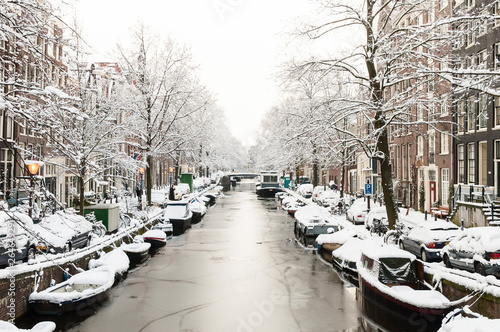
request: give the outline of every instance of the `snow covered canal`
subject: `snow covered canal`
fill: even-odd
[[[295,242],[293,234],[293,219],[278,207],[275,199],[259,200],[248,184],[242,184],[219,199],[202,222],[183,235],[176,237],[144,266],[129,274],[128,278],[112,289],[109,298],[95,313],[79,323],[67,319],[57,324],[63,329],[72,326],[71,331],[242,331],[370,331],[373,327],[372,322],[364,317],[356,302],[356,288],[350,284],[341,280],[336,272],[309,250],[305,250]]]

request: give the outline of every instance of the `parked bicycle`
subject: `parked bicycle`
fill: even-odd
[[[379,218],[374,218],[372,227],[370,229],[370,233],[371,235],[376,234],[379,236],[386,234],[388,230],[387,226],[382,222],[387,219],[385,218],[377,219]]]
[[[106,234],[107,230],[106,226],[103,224],[101,220],[97,220],[93,212],[88,214],[85,217],[88,221],[92,223],[92,232],[95,236],[99,237],[103,237]]]
[[[396,229],[387,231],[387,232],[384,237],[384,242],[387,244],[398,244],[401,237],[402,236],[407,234],[409,230],[405,223],[399,222],[395,224],[395,228]]]

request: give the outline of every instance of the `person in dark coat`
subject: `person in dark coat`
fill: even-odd
[[[169,200],[174,200],[175,198],[175,192],[174,185],[172,184],[169,191]]]

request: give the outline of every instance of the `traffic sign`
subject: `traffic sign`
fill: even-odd
[[[365,185],[365,195],[372,195],[373,193],[372,184],[368,183],[366,184]]]

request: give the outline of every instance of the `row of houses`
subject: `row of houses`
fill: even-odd
[[[411,110],[416,120],[426,120],[418,125],[418,130],[408,131],[391,125],[389,130],[390,155],[395,195],[399,205],[429,212],[439,208],[448,210],[456,215],[456,219],[471,225],[486,225],[496,218],[490,208],[500,195],[500,97],[472,89],[465,89],[459,93],[451,93],[452,86],[449,82],[430,80],[418,88],[427,94],[427,99],[436,101],[425,107],[415,104]],[[500,69],[500,18],[491,23],[476,23],[474,27],[455,25],[464,32],[450,48],[441,50],[440,57],[455,56],[464,60],[458,66],[465,71],[470,68],[493,72]],[[453,16],[454,11],[474,15],[488,14],[499,15],[500,4],[494,0],[441,0],[424,2],[420,15],[406,19],[406,24],[429,24],[441,18]],[[363,193],[365,184],[372,183],[375,196],[381,193],[380,164],[376,161],[359,151],[345,168],[344,189],[350,193]],[[327,183],[332,181],[340,185],[342,171],[336,167],[322,170],[321,180]],[[399,92],[411,86],[412,80],[394,86],[386,91],[385,100],[390,99],[392,91]],[[498,80],[493,79],[488,82],[490,88],[497,88]],[[312,178],[312,169],[306,167],[301,171]],[[358,121],[351,130],[362,130],[363,124]]]
[[[60,21],[49,19],[34,35],[21,43],[14,33],[0,35],[0,199],[14,201],[25,196],[30,182],[24,161],[31,159],[45,160],[45,165],[38,170],[44,185],[60,202],[73,207],[73,200],[79,192],[79,185],[76,177],[65,167],[70,161],[63,156],[48,157],[51,151],[51,147],[44,138],[36,134],[21,117],[14,119],[7,109],[7,101],[28,95],[25,91],[42,91],[47,87],[53,87],[70,95],[80,96],[81,87],[85,86],[87,92],[84,107],[99,110],[99,101],[117,94],[133,94],[134,86],[117,62],[96,62],[69,64],[68,53],[63,35],[63,27]],[[133,192],[144,183],[144,175],[137,171],[135,175],[128,171],[112,170],[87,183],[84,189],[86,193],[100,197],[112,193],[126,190]],[[152,186],[168,185],[182,172],[188,172],[187,164],[183,164],[182,158],[177,158],[175,165],[171,159],[159,158],[152,167]],[[119,148],[131,158],[140,159],[141,153],[136,144],[124,144]],[[122,115],[117,117],[117,123],[125,121],[126,111]],[[36,101],[35,93],[28,97]]]

